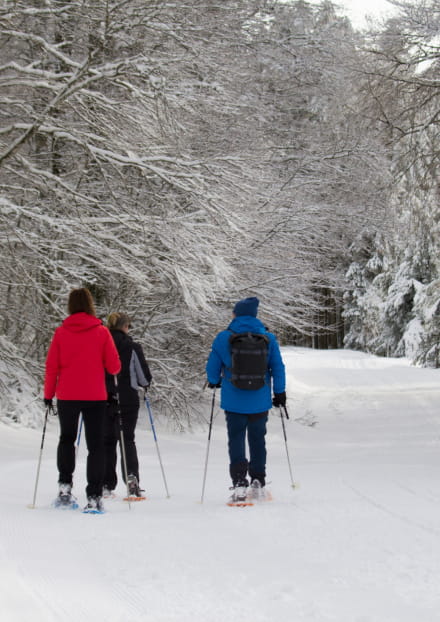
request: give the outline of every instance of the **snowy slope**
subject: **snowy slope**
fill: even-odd
[[[112,622],[436,622],[440,615],[440,371],[413,368],[404,360],[383,359],[348,351],[317,351],[289,348],[283,350],[287,367],[290,420],[287,425],[290,454],[298,489],[291,490],[280,418],[273,411],[268,432],[268,473],[275,501],[253,508],[228,508],[224,503],[228,493],[226,438],[222,412],[215,418],[204,503],[200,504],[207,430],[177,436],[158,426],[159,442],[171,496],[167,500],[152,436],[144,412],[138,434],[142,479],[150,500],[129,507],[119,499],[106,502],[108,512],[101,517],[54,510],[49,506],[56,492],[55,452],[57,439],[57,420],[49,422],[35,511],[26,507],[32,498],[41,432],[0,425],[0,478],[2,489],[0,520],[0,609],[3,622],[45,622],[90,619]],[[85,446],[81,446],[74,489],[84,504]]]

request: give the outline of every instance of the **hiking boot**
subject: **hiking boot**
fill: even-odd
[[[73,496],[71,490],[73,486],[69,483],[59,483],[59,493],[53,505],[56,507],[69,508],[77,508],[77,499]]]
[[[59,486],[59,496],[60,498],[65,497],[70,497],[71,495],[72,485],[68,483],[60,483]]]
[[[250,489],[249,495],[251,499],[255,500],[264,499],[265,495],[265,488],[263,487],[259,479],[254,479],[251,484]]]
[[[245,502],[247,498],[248,485],[247,482],[240,482],[235,485],[232,488],[233,491],[230,500],[234,503],[241,502]]]
[[[103,513],[104,509],[101,496],[92,495],[87,497],[88,502],[83,511],[85,513]]]
[[[108,487],[104,485],[103,487],[103,491],[102,496],[104,499],[113,498],[115,497],[115,494],[113,490],[112,490]]]
[[[270,491],[265,486],[263,482],[262,484],[261,478],[257,479],[253,479],[251,485],[249,489],[248,500],[255,502],[272,501],[272,496]]]
[[[137,477],[134,475],[129,475],[128,478],[128,486],[127,484],[128,491],[128,495],[131,497],[142,497],[145,495],[141,494],[145,492],[146,491],[141,490],[138,483]]]

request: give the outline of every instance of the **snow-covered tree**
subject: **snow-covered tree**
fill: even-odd
[[[30,357],[42,363],[53,327],[65,315],[65,301],[70,287],[83,283],[93,290],[101,314],[122,306],[138,318],[138,334],[144,338],[159,390],[162,386],[171,410],[176,410],[186,393],[180,378],[191,376],[186,368],[199,336],[193,314],[207,312],[213,291],[221,291],[233,272],[222,252],[231,228],[222,195],[231,165],[218,158],[195,157],[181,139],[185,129],[171,113],[180,94],[174,92],[174,101],[168,102],[163,55],[153,53],[162,46],[169,50],[168,64],[185,62],[188,43],[172,26],[167,2],[55,2],[11,3],[0,14],[2,30],[1,103],[2,122],[0,163],[2,254],[4,260],[2,332]]]
[[[389,169],[392,175],[388,203],[388,217],[384,224],[385,243],[382,247],[383,269],[367,287],[361,304],[352,304],[346,315],[348,320],[355,315],[362,315],[362,308],[370,318],[366,304],[367,299],[377,300],[376,335],[372,340],[369,330],[370,322],[351,325],[348,343],[369,349],[381,354],[405,355],[416,361],[433,364],[438,348],[438,277],[439,273],[438,250],[440,241],[438,228],[439,204],[438,114],[440,94],[438,76],[440,57],[439,39],[440,13],[436,2],[427,1],[422,3],[409,1],[392,1],[400,10],[399,15],[389,21],[384,31],[372,34],[368,42],[364,68],[359,70],[364,93],[362,113],[372,119],[389,153]]]
[[[251,293],[262,298],[262,319],[289,339],[300,335],[316,343],[323,325],[338,325],[351,246],[355,263],[349,270],[349,280],[363,279],[361,289],[349,287],[345,300],[350,345],[374,350],[404,352],[407,323],[424,325],[419,342],[436,331],[434,286],[439,267],[433,253],[439,233],[429,225],[435,204],[435,149],[435,123],[420,122],[431,103],[426,97],[411,117],[404,102],[405,84],[411,76],[425,87],[433,66],[423,65],[423,74],[407,67],[395,93],[391,65],[395,48],[384,33],[367,53],[361,50],[363,40],[327,1],[321,5],[273,0],[227,0],[223,2],[150,0],[44,0],[3,2],[0,11],[0,243],[3,265],[0,293],[5,303],[0,314],[1,346],[11,374],[1,392],[12,394],[19,378],[41,383],[42,367],[52,331],[63,317],[69,289],[82,284],[91,289],[103,320],[109,311],[126,310],[133,318],[134,336],[142,341],[153,372],[157,396],[178,426],[185,426],[190,403],[203,387],[203,369],[211,338],[228,321],[233,301]],[[369,258],[356,259],[356,242],[364,231],[377,231],[385,209],[400,225],[370,236]],[[398,243],[404,223],[411,223],[411,255],[404,258]],[[415,286],[397,313],[392,312],[401,296],[402,275]],[[409,159],[414,139],[424,155],[412,163]],[[420,245],[422,231],[430,231],[429,242]],[[398,136],[401,118],[409,129]]]

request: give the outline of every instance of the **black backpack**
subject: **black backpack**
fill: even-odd
[[[269,337],[264,334],[247,332],[245,333],[233,333],[229,339],[231,350],[231,383],[236,387],[240,389],[251,390],[257,390],[263,387],[265,383],[265,379],[268,369],[268,351]]]

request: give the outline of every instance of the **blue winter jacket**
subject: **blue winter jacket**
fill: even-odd
[[[273,393],[281,393],[285,391],[285,368],[282,359],[279,346],[275,335],[267,331],[263,324],[259,319],[252,316],[237,316],[230,324],[227,330],[220,332],[214,339],[206,367],[207,378],[210,383],[217,384],[221,379],[221,408],[227,411],[248,414],[259,413],[269,410],[272,406],[271,384],[273,384]],[[231,336],[231,332],[236,333],[248,332],[265,334],[269,337],[268,358],[268,370],[266,376],[266,384],[260,390],[246,390],[235,387],[230,381],[231,375],[231,356],[229,340]]]

